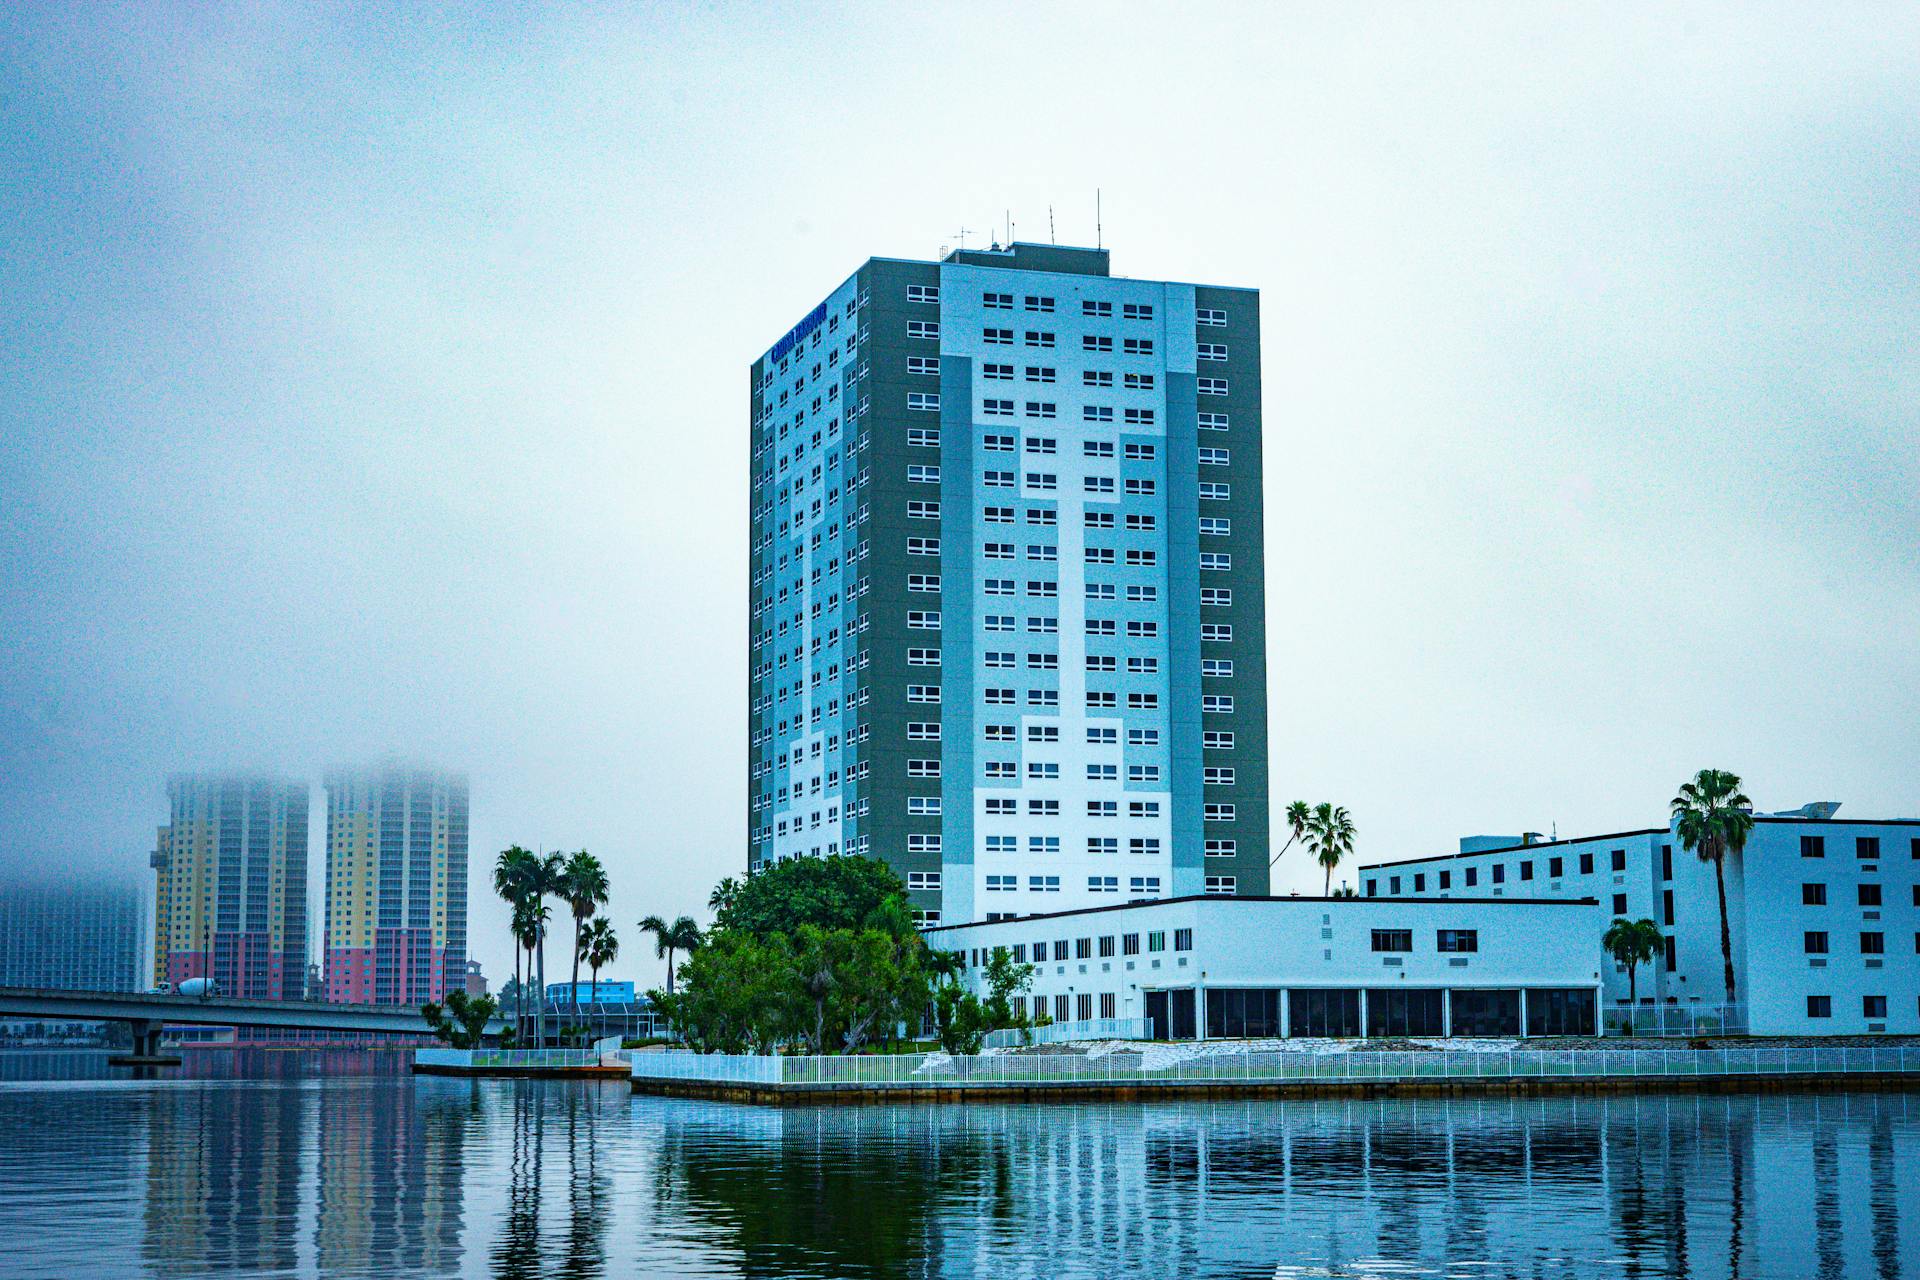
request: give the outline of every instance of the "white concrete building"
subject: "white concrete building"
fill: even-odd
[[[1758,815],[1744,852],[1725,864],[1727,910],[1735,977],[1736,1018],[1755,1034],[1920,1033],[1920,820],[1845,820],[1832,817],[1838,805],[1823,802],[1790,813]],[[1459,853],[1361,867],[1361,891],[1364,898],[1595,898],[1601,909],[1589,934],[1593,959],[1603,967],[1606,1004],[1611,1011],[1628,1006],[1630,985],[1627,970],[1601,955],[1600,936],[1613,917],[1653,919],[1662,929],[1665,953],[1636,972],[1638,1005],[1719,1009],[1725,1002],[1714,869],[1683,848],[1670,826],[1558,841],[1482,836],[1462,839]]]
[[[1146,1019],[1152,1039],[1288,1036],[1592,1034],[1602,980],[1595,940],[1605,924],[1601,905],[1591,900],[1463,896],[1446,901],[1369,898],[1229,898],[1201,895],[926,930],[929,946],[964,954],[966,981],[981,991],[984,963],[998,947],[1037,967],[1021,1008],[1070,1024],[1111,1018]]]

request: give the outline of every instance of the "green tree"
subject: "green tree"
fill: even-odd
[[[926,998],[925,969],[920,957],[925,950],[916,937],[908,944],[882,930],[823,929],[803,924],[791,937],[786,959],[791,971],[786,988],[797,997],[801,1016],[792,1030],[813,1053],[856,1052],[882,1028],[900,1020],[907,1010],[919,1010]]]
[[[896,873],[884,862],[852,855],[787,859],[762,868],[738,883],[716,909],[714,931],[738,930],[762,936],[791,934],[805,923],[824,929],[863,929],[873,922],[874,914],[893,898],[905,903],[905,886]]]
[[[863,923],[863,928],[876,929],[896,939],[919,938],[918,926],[911,907],[904,895],[893,895],[886,898],[868,914]]]
[[[705,938],[687,916],[670,923],[657,916],[641,921],[668,962],[668,989],[652,994],[665,1018],[696,1048],[803,1046],[814,1053],[856,1052],[924,1015],[929,1000],[929,956],[899,878],[886,864],[860,856],[786,860],[717,885],[710,900],[717,918]],[[676,972],[674,956],[689,953]]]
[[[471,1049],[483,1044],[486,1024],[499,1012],[495,1000],[485,995],[470,998],[462,989],[449,992],[445,1003],[429,1002],[422,1005],[422,1016],[435,1037],[457,1049]]]
[[[691,953],[701,945],[704,936],[696,923],[690,916],[682,915],[670,923],[657,915],[650,915],[640,921],[638,927],[644,932],[653,933],[656,943],[656,956],[665,958],[667,965],[667,993],[675,991],[675,956],[677,952]]]
[[[1639,964],[1652,962],[1664,943],[1659,926],[1653,920],[1645,918],[1631,921],[1624,918],[1615,918],[1602,936],[1603,947],[1608,955],[1627,969],[1630,987],[1629,1006],[1637,1004],[1637,968]]]
[[[707,1052],[767,1052],[797,1031],[805,998],[798,985],[792,947],[785,937],[759,938],[747,933],[717,933],[685,961],[680,990],[671,994],[660,991],[649,992],[659,1011],[694,1049]]]
[[[857,932],[836,931],[840,960],[835,999],[837,1029],[844,1053],[857,1053],[883,1027],[890,1027],[923,1008],[929,991],[922,959],[926,950],[916,937],[907,942],[877,927]]]
[[[1282,848],[1270,861],[1270,866],[1276,864],[1278,860],[1295,841],[1303,837],[1310,817],[1311,811],[1306,802],[1297,800],[1288,805],[1285,811],[1285,816],[1290,832],[1289,838]]]
[[[515,844],[497,854],[492,879],[494,891],[512,908],[514,923],[510,927],[514,943],[514,964],[515,1020],[518,1025],[524,1014],[522,995],[525,986],[520,980],[523,936],[518,926],[520,905],[533,893],[539,878],[539,860],[535,854]]]
[[[596,1004],[599,1000],[598,988],[598,974],[602,967],[612,963],[619,955],[619,941],[611,921],[602,915],[589,922],[584,932],[585,957],[590,968]]]
[[[842,933],[823,930],[810,924],[801,926],[792,936],[791,964],[797,989],[811,1012],[810,1024],[803,1029],[811,1051],[816,1054],[826,1053],[829,1018],[840,977],[839,972],[843,958],[838,953]]]
[[[1733,1006],[1736,998],[1724,874],[1725,858],[1741,853],[1754,824],[1751,801],[1742,791],[1742,779],[1729,771],[1702,769],[1691,782],[1684,784],[1669,805],[1684,849],[1694,851],[1701,860],[1714,866],[1718,898],[1726,1005]]]
[[[572,1002],[575,1022],[579,1023],[581,1016],[578,989],[578,974],[585,944],[584,929],[599,907],[607,901],[610,891],[609,879],[601,861],[582,848],[567,858],[562,867],[559,880],[558,895],[569,904],[573,918]]]
[[[976,996],[956,984],[943,984],[933,992],[933,1014],[936,1034],[943,1050],[953,1055],[968,1055],[978,1053],[990,1028],[984,1006]]]
[[[956,980],[963,975],[966,965],[966,953],[960,950],[930,949],[926,964],[929,974],[940,981]]]
[[[983,969],[983,977],[988,993],[983,1005],[987,1018],[993,1029],[1026,1027],[1031,1024],[1024,1014],[1015,1014],[1012,1009],[1012,998],[1026,994],[1030,987],[1037,968],[1034,964],[1014,961],[1009,948],[994,947]]]
[[[957,951],[930,951],[926,969],[938,981],[932,992],[932,1010],[935,1032],[944,1050],[956,1054],[977,1054],[988,1032],[1013,1028],[1023,1029],[1036,1024],[1012,1011],[1011,999],[1029,989],[1036,966],[1014,961],[1006,948],[993,948],[981,971],[986,994],[984,999],[965,988],[962,981],[965,965],[965,954]]]
[[[899,936],[880,929],[824,929],[806,923],[791,933],[763,937],[736,930],[715,932],[683,963],[678,991],[651,993],[662,1013],[693,1047],[735,1053],[749,1046],[764,1052],[781,1044],[799,1044],[812,1053],[857,1052],[903,1020],[918,1019],[928,1000],[926,949],[918,934]]]
[[[1355,835],[1355,827],[1346,809],[1322,802],[1314,808],[1304,827],[1305,844],[1325,871],[1325,894],[1331,896],[1331,875],[1344,858],[1352,854]]]

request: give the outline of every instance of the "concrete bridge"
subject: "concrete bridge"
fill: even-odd
[[[119,1021],[132,1026],[135,1058],[158,1058],[162,1026],[186,1024],[380,1032],[422,1035],[432,1034],[418,1008],[407,1007],[241,999],[220,996],[76,991],[0,987],[0,1017],[46,1018],[79,1021]],[[507,1022],[497,1017],[487,1024],[486,1033],[493,1036],[507,1029]]]

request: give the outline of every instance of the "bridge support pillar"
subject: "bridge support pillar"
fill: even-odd
[[[109,1059],[110,1065],[152,1066],[179,1065],[181,1060],[178,1056],[165,1054],[162,1048],[163,1024],[156,1019],[128,1020],[132,1036],[132,1044],[129,1054],[115,1056]]]

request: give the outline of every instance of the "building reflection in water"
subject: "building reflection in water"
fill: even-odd
[[[229,1087],[160,1088],[144,1095],[147,1185],[142,1253],[157,1274],[168,1275],[209,1271],[291,1271],[299,1261],[297,1225],[301,1206],[308,1095],[275,1082],[235,1082]]]
[[[143,1093],[147,1189],[143,1256],[159,1275],[228,1270],[341,1275],[398,1275],[449,1273],[459,1264],[464,1180],[463,1146],[468,1120],[446,1099],[423,1099],[411,1088],[394,1088],[392,1065],[355,1051],[290,1054],[255,1051],[209,1055],[194,1066],[207,1082]]]
[[[657,1101],[661,1147],[651,1175],[651,1220],[699,1223],[732,1266],[756,1276],[967,1275],[988,1264],[998,1280],[1066,1274],[1326,1274],[1359,1274],[1417,1263],[1437,1274],[1620,1274],[1626,1276],[1920,1276],[1901,1251],[1903,1204],[1909,1236],[1920,1197],[1920,1103],[1906,1095],[1778,1094],[1065,1106],[973,1106],[767,1110]]]
[[[464,1160],[466,1137],[474,1110],[473,1099],[370,1082],[368,1089],[336,1084],[318,1090],[315,1261],[324,1275],[438,1274],[454,1270],[460,1259],[466,1170]]]
[[[244,1271],[295,1275],[581,1277],[697,1272],[771,1277],[1293,1275],[1736,1277],[1920,1278],[1920,1094],[1595,1096],[1534,1099],[1230,1101],[1155,1104],[768,1108],[644,1098],[575,1082],[354,1079],[351,1053],[335,1069],[306,1057],[297,1079],[258,1079],[272,1064],[240,1063],[231,1079],[140,1089],[0,1093],[15,1166],[32,1178],[0,1186],[0,1217],[30,1252],[9,1254],[9,1267],[39,1275],[85,1240],[65,1184],[45,1171],[72,1165],[97,1197],[119,1178],[140,1226],[140,1259],[155,1276]]]

